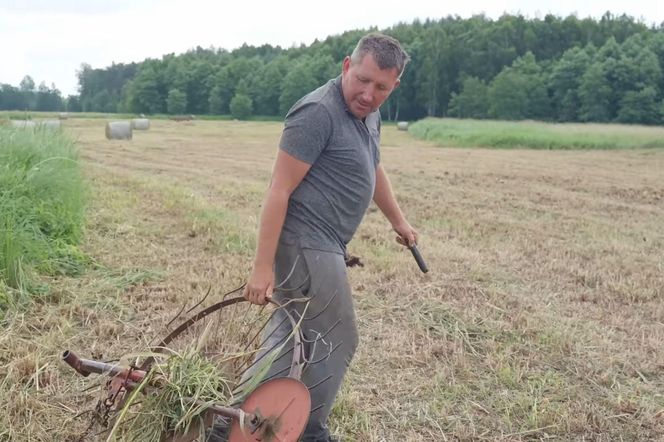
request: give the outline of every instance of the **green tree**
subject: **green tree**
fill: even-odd
[[[589,51],[576,47],[565,52],[560,60],[554,64],[551,76],[548,84],[552,94],[552,102],[555,114],[555,118],[559,121],[576,121],[578,117],[578,113],[580,105],[579,93],[578,89],[583,75],[588,68],[591,62],[591,57]]]
[[[168,94],[167,101],[167,112],[170,114],[181,114],[185,112],[187,108],[187,97],[185,93],[177,89],[171,89]]]
[[[43,81],[38,88],[35,99],[35,110],[42,111],[59,111],[63,109],[63,101],[59,90],[53,84],[49,89]]]
[[[459,94],[453,93],[450,102],[448,114],[453,117],[462,118],[471,118],[482,119],[487,118],[489,105],[488,104],[488,86],[480,79],[473,77],[468,77],[463,82],[462,90]]]
[[[27,109],[27,104],[25,94],[20,91],[19,89],[8,84],[0,84],[0,110],[23,110]]]
[[[417,73],[417,81],[418,85],[417,96],[418,101],[424,104],[428,116],[440,115],[442,106],[443,97],[447,91],[447,87],[442,68],[444,61],[444,55],[442,49],[445,44],[446,35],[441,27],[432,27],[426,31],[422,41],[423,57],[421,66]]]
[[[231,101],[230,106],[230,111],[233,118],[240,120],[244,120],[251,116],[252,112],[252,100],[248,95],[238,92]]]
[[[515,60],[512,66],[504,69],[491,83],[489,87],[489,116],[494,118],[515,120],[527,118],[532,119],[546,119],[550,114],[550,106],[546,84],[541,68],[537,63],[532,53],[529,52],[522,57]]]
[[[639,91],[628,91],[623,97],[620,104],[620,108],[616,120],[621,123],[644,124],[659,124],[662,120],[662,116],[660,106],[657,100],[657,92],[654,87],[649,86]]]
[[[24,92],[33,92],[35,89],[35,83],[31,76],[27,75],[26,75],[21,81],[19,86],[21,91]]]
[[[318,82],[308,64],[304,59],[295,64],[284,78],[282,86],[282,92],[279,99],[279,110],[281,115],[285,115],[295,102],[314,89],[319,86]]]
[[[528,98],[523,82],[523,77],[512,72],[510,68],[506,68],[499,74],[495,78],[489,86],[488,94],[489,98],[489,111],[488,113],[491,118],[512,120],[526,119]]]
[[[136,75],[129,85],[126,91],[128,95],[127,101],[131,112],[138,113],[145,113],[149,114],[160,113],[165,110],[164,99],[161,92],[162,86],[160,82],[158,73],[159,67],[158,63],[144,63],[141,67]]]
[[[69,95],[66,100],[66,110],[69,112],[81,112],[82,108],[79,96],[75,95]]]
[[[581,78],[578,95],[580,100],[579,119],[583,121],[608,122],[611,118],[610,105],[613,94],[610,83],[605,76],[601,63],[594,63],[588,69]]]
[[[249,84],[253,84],[253,79],[260,71],[263,65],[260,59],[255,58],[249,59],[243,58],[239,58],[233,60],[219,71],[212,79],[210,93],[208,99],[208,106],[211,111],[218,114],[225,114],[229,112],[230,101],[236,93],[237,84],[242,80],[246,80]]]
[[[279,115],[279,98],[282,92],[282,82],[288,71],[288,60],[284,55],[274,59],[263,67],[256,77],[254,86],[255,106],[255,113],[258,115]]]

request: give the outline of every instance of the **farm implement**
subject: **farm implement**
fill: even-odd
[[[206,307],[201,307],[210,293],[184,313],[189,318],[182,320],[185,305],[168,324],[167,328],[180,321],[165,337],[149,347],[148,351],[125,357],[126,362],[118,363],[82,358],[69,349],[62,354],[63,360],[84,378],[94,374],[107,376],[101,399],[97,401],[90,424],[79,440],[85,441],[103,434],[107,441],[118,440],[137,442],[188,442],[192,441],[235,442],[296,442],[302,434],[311,413],[325,404],[311,404],[310,390],[329,380],[331,375],[308,388],[300,381],[304,368],[327,359],[342,343],[326,342],[325,338],[340,322],[307,338],[300,328],[302,321],[312,321],[331,305],[332,299],[320,311],[307,312],[311,298],[286,297],[282,304],[271,298],[271,307],[258,307],[248,303],[244,297],[226,297],[242,290],[244,285],[224,295],[221,301]],[[284,288],[285,281],[274,289],[276,293],[298,292],[307,283],[308,278],[295,288]],[[422,272],[428,270],[415,245],[409,247]],[[358,257],[346,256],[347,266],[362,265]],[[308,359],[316,353],[318,360]]]
[[[202,309],[185,320],[145,353],[142,361],[129,364],[111,363],[80,357],[69,349],[62,354],[63,360],[84,378],[92,374],[108,376],[103,389],[103,398],[97,402],[90,425],[80,440],[90,440],[102,435],[109,440],[176,442],[227,440],[231,442],[296,442],[301,435],[309,418],[311,407],[309,390],[300,380],[302,371],[307,362],[304,349],[305,340],[299,328],[296,309],[284,308],[292,302],[306,303],[306,299],[293,300],[281,305],[274,300],[270,309],[250,306],[243,297],[233,297]],[[272,316],[279,310],[283,311],[293,330],[290,336],[276,341],[268,336],[257,339]],[[286,369],[266,378],[267,368],[278,360],[285,360]],[[220,424],[224,438],[218,440],[210,436],[211,429]],[[93,434],[94,427],[103,431]]]

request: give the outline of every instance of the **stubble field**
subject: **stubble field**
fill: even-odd
[[[371,208],[348,250],[366,264],[350,271],[362,341],[330,423],[335,433],[350,441],[664,440],[664,150],[551,151],[439,148],[387,126],[383,134],[382,160],[409,221],[421,232],[420,249],[431,271],[423,276],[408,252],[397,246],[389,226],[376,207]],[[82,391],[86,384],[58,360],[61,351],[69,347],[85,357],[113,358],[140,347],[160,333],[185,302],[201,298],[211,286],[210,302],[243,283],[250,270],[260,206],[267,186],[282,124],[278,123],[154,120],[148,132],[135,132],[133,141],[106,141],[101,120],[71,119],[64,126],[78,142],[91,190],[85,250],[94,262],[82,278],[53,280],[50,295],[27,311],[10,315],[0,336],[0,440],[77,440],[90,418],[76,415],[94,405],[99,393]]]

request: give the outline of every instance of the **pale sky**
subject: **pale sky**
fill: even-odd
[[[600,18],[607,10],[616,15],[627,14],[649,25],[664,23],[664,0],[548,0],[506,0],[502,1],[476,0],[444,1],[438,0],[341,0],[326,2],[311,0],[234,0],[227,2],[220,0],[109,0],[0,0],[0,82],[18,86],[24,75],[30,75],[38,86],[43,80],[49,87],[53,82],[64,96],[77,93],[76,71],[83,62],[95,68],[103,68],[113,63],[139,62],[147,58],[158,58],[169,53],[182,53],[197,46],[233,49],[245,43],[252,45],[269,44],[286,48],[355,29],[364,29],[374,26],[382,29],[400,22],[411,23],[414,19],[441,18],[453,14],[465,18],[482,13],[494,20],[504,13],[522,14],[528,18],[543,17],[549,13],[559,16],[574,14],[580,18]]]

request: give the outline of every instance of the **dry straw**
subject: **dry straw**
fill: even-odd
[[[142,383],[134,390],[124,406],[107,440],[122,440],[138,442],[159,442],[166,433],[184,434],[203,420],[205,412],[214,403],[226,404],[230,402],[231,390],[226,374],[212,361],[204,357],[193,348],[181,354],[175,353],[155,364]],[[159,388],[151,387],[156,384]]]
[[[105,132],[107,139],[112,140],[120,140],[124,139],[131,140],[132,138],[132,123],[129,121],[115,121],[113,122],[107,122]]]

